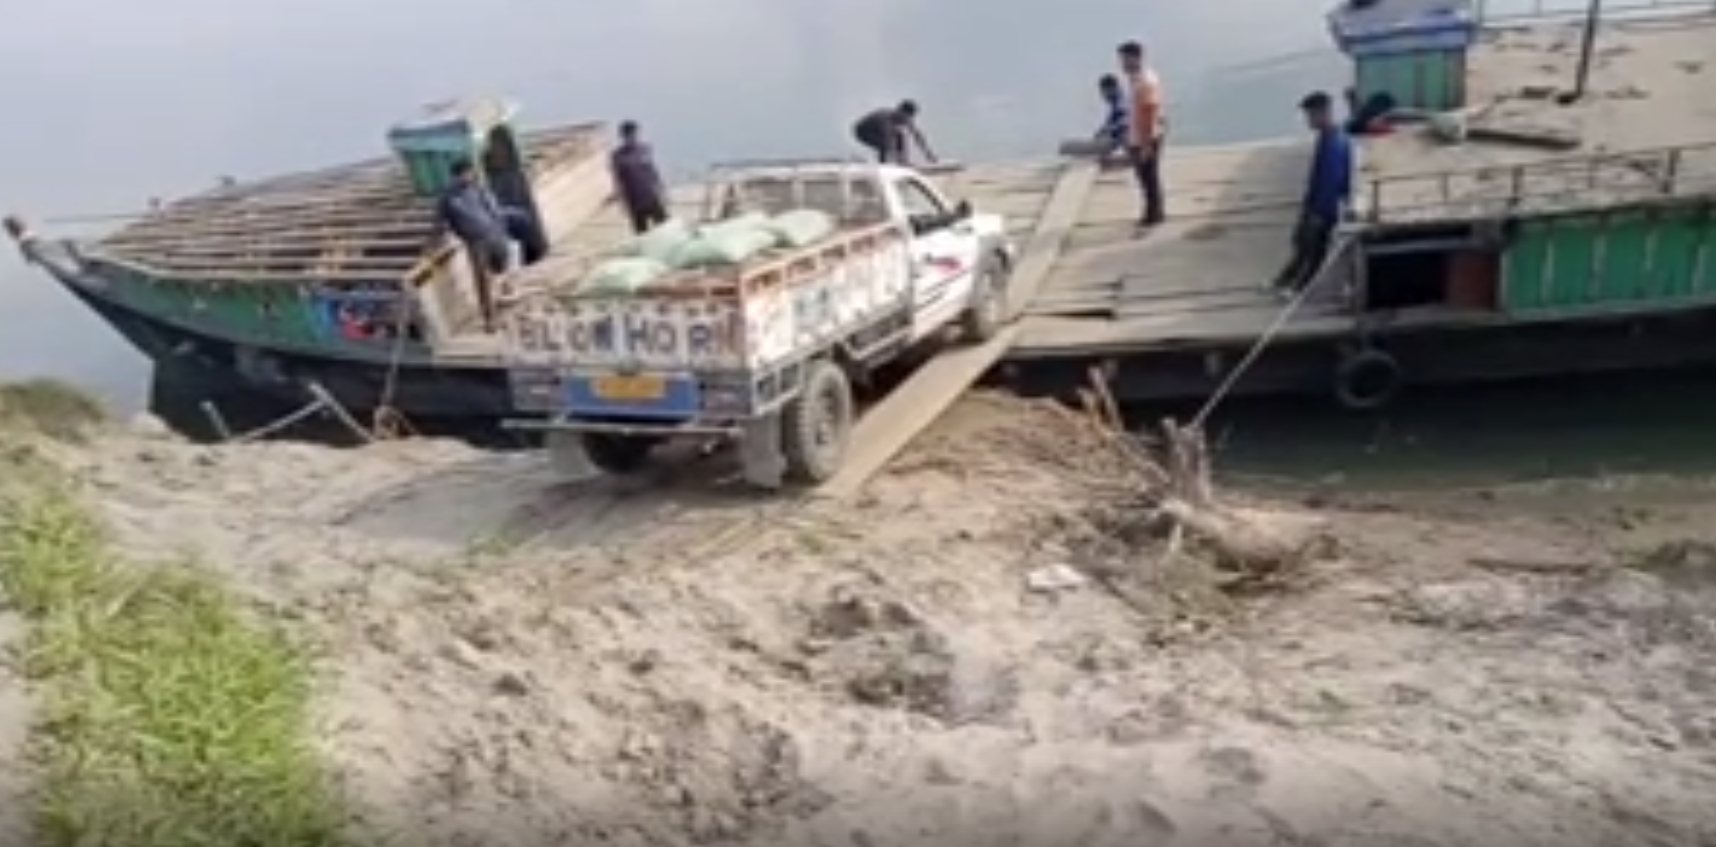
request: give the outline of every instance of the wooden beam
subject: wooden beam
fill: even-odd
[[[160,281],[205,284],[266,285],[294,286],[321,283],[379,283],[398,282],[413,269],[414,263],[406,262],[391,270],[361,271],[338,270],[322,272],[291,273],[265,271],[203,272],[183,272],[172,269],[139,267],[140,271],[154,274]]]
[[[163,277],[191,274],[221,276],[242,274],[255,275],[289,275],[316,276],[326,273],[353,273],[402,275],[413,268],[422,258],[422,253],[389,258],[354,257],[349,259],[328,258],[319,260],[311,260],[272,257],[236,258],[224,260],[170,260],[159,257],[140,255],[117,257],[128,263],[146,268]]]
[[[1020,324],[1014,321],[986,343],[943,352],[922,367],[861,418],[852,432],[851,449],[840,472],[817,489],[819,495],[840,498],[854,495],[917,435],[927,428],[1005,354],[1017,334]],[[1085,161],[1066,164],[1009,283],[1009,317],[1017,316],[1033,300],[1061,252],[1069,232],[1076,226],[1099,169]]]
[[[134,248],[146,249],[202,246],[212,249],[248,249],[277,243],[314,241],[377,242],[386,243],[410,238],[427,239],[435,230],[436,222],[432,214],[426,212],[343,224],[337,221],[321,225],[296,222],[275,226],[212,226],[171,232],[166,231],[113,237],[99,241],[98,245],[115,249]]]
[[[148,213],[108,238],[130,241],[162,235],[210,237],[250,234],[263,229],[323,224],[336,221],[360,223],[383,215],[432,214],[432,200],[414,195],[397,163],[390,159],[378,159],[211,191],[172,203],[158,212]],[[527,149],[524,165],[532,183],[550,178],[559,171],[580,166],[603,149],[597,139],[585,135],[554,139],[539,148]]]
[[[175,201],[172,207],[202,208],[209,204],[227,201],[299,194],[321,195],[327,189],[348,186],[374,186],[395,182],[403,184],[404,178],[396,157],[384,156],[269,177],[259,180],[211,190]],[[531,131],[520,134],[526,171],[541,167],[553,167],[569,159],[583,160],[600,151],[599,124],[580,124]]]
[[[126,243],[100,242],[98,250],[111,253],[144,253],[155,255],[191,257],[275,255],[284,256],[303,254],[392,252],[420,248],[437,243],[429,238],[429,230],[402,235],[362,238],[350,238],[341,233],[299,233],[282,238],[237,240],[175,239],[144,243]]]

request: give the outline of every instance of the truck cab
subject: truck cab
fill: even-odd
[[[915,348],[938,342],[955,326],[969,342],[988,342],[1009,316],[1005,284],[1015,256],[1002,219],[950,200],[930,179],[910,168],[843,162],[771,162],[721,164],[709,178],[701,219],[708,227],[746,217],[768,220],[794,210],[813,209],[833,218],[834,231],[800,247],[782,244],[729,266],[677,270],[634,289],[544,298],[516,311],[508,324],[508,354],[518,408],[544,417],[514,423],[520,428],[546,430],[550,452],[565,460],[576,450],[602,470],[621,474],[641,467],[657,443],[679,436],[731,438],[740,445],[747,478],[771,488],[788,479],[815,484],[837,472],[857,410],[853,386]]]

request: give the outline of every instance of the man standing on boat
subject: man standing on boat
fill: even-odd
[[[914,143],[922,153],[927,163],[934,164],[937,159],[915,121],[919,111],[917,104],[908,98],[895,107],[878,109],[859,119],[853,129],[855,138],[876,154],[878,163],[909,165],[908,141]]]
[[[461,159],[452,166],[452,182],[440,198],[438,212],[443,226],[458,237],[492,275],[505,273],[511,265],[511,241],[528,222],[520,211],[503,208],[490,190],[479,181],[473,163]]]
[[[1161,81],[1154,69],[1147,63],[1143,46],[1133,40],[1119,46],[1117,51],[1124,78],[1130,90],[1128,151],[1143,199],[1143,210],[1138,224],[1141,230],[1160,224],[1165,220],[1165,204],[1161,173],[1161,166],[1166,132],[1165,103]]]
[[[1327,93],[1319,91],[1302,98],[1299,107],[1316,138],[1309,176],[1292,240],[1293,256],[1274,282],[1276,289],[1288,295],[1297,294],[1313,281],[1325,259],[1334,230],[1344,216],[1350,194],[1354,164],[1354,153],[1351,139],[1335,117],[1332,98]]]
[[[615,191],[626,211],[634,232],[641,234],[669,219],[666,200],[667,191],[655,163],[652,147],[641,139],[639,125],[629,120],[621,124],[619,130],[620,144],[611,152],[610,165]]]

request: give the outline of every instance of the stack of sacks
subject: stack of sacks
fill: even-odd
[[[602,295],[627,294],[667,274],[670,270],[668,265],[656,259],[645,256],[622,256],[604,261],[595,266],[578,285],[575,293],[579,295],[598,294]]]
[[[694,238],[696,234],[693,229],[680,219],[669,219],[635,238],[621,247],[621,252],[625,255],[653,259],[664,264],[668,263],[674,251],[685,242]]]
[[[826,238],[839,228],[835,217],[817,209],[799,209],[785,212],[772,218],[755,212],[694,228],[677,219],[670,220],[618,247],[616,257],[598,264],[577,286],[577,294],[627,294],[675,270],[696,270],[738,265],[766,251],[777,249],[799,249]]]
[[[677,246],[668,261],[672,267],[683,270],[707,268],[740,264],[759,253],[775,247],[777,243],[776,235],[768,226],[768,218],[760,213],[749,213],[737,217],[700,227],[695,236]]]

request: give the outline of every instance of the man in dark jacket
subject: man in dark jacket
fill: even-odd
[[[441,196],[437,211],[444,227],[459,237],[490,273],[500,274],[508,270],[511,262],[511,240],[519,222],[514,219],[518,216],[502,208],[492,193],[477,179],[475,169],[470,161],[460,160],[452,166],[453,182]]]
[[[935,163],[936,157],[916,123],[919,108],[913,100],[905,100],[895,107],[878,109],[862,117],[853,127],[854,136],[860,143],[874,152],[878,162],[886,164],[908,164],[907,141],[913,142],[923,154],[927,163]]]
[[[634,231],[641,234],[669,219],[666,200],[667,192],[654,160],[652,146],[641,140],[638,123],[626,121],[620,125],[620,143],[611,154],[610,167],[616,195],[624,206]]]

